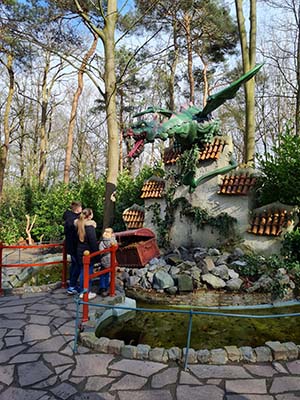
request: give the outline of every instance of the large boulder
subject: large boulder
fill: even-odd
[[[209,273],[202,275],[202,277],[201,277],[204,282],[207,283],[215,289],[224,288],[226,285],[225,281],[221,279],[210,273]]]
[[[219,277],[224,280],[228,280],[229,278],[229,270],[227,266],[223,264],[224,265],[221,265],[214,267],[211,271],[212,274]]]
[[[153,279],[153,288],[157,290],[165,289],[170,287],[174,286],[174,281],[172,277],[167,272],[163,271],[158,271],[154,274]]]
[[[192,277],[186,274],[182,274],[177,276],[177,283],[179,292],[189,292],[193,291],[193,284]]]
[[[229,279],[226,283],[226,289],[227,289],[231,291],[238,291],[241,287],[243,283],[243,281],[239,278],[235,278],[233,279]]]

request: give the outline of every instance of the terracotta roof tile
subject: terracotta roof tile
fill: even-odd
[[[218,194],[230,195],[247,195],[250,189],[255,185],[256,181],[256,177],[252,176],[248,173],[242,173],[244,174],[229,175],[225,175],[222,179],[222,183],[220,184],[220,188],[218,192]]]
[[[227,143],[224,139],[220,138],[215,138],[213,142],[205,144],[203,149],[199,150],[199,161],[211,160],[215,160],[219,158],[221,153],[222,153],[224,148]],[[165,149],[164,154],[164,164],[166,165],[170,164],[171,165],[176,163],[180,157],[182,153],[181,148],[177,146],[175,147]]]
[[[163,157],[165,166],[166,165],[171,165],[176,163],[180,157],[181,153],[181,151],[180,149],[168,148],[164,150],[164,157]]]
[[[280,236],[283,229],[287,227],[291,224],[292,216],[292,212],[284,209],[273,210],[265,211],[259,214],[254,214],[248,232],[256,235],[275,236]]]
[[[165,182],[162,180],[149,179],[151,180],[146,181],[143,186],[142,189],[142,193],[140,197],[144,199],[151,198],[161,198],[163,195],[164,190],[165,186]]]
[[[122,215],[124,221],[126,225],[127,229],[136,229],[141,228],[143,227],[144,219],[144,211],[142,207],[135,205],[125,210]]]
[[[200,151],[199,152],[199,161],[210,160],[215,160],[219,158],[221,153],[222,153],[224,148],[226,144],[226,140],[225,142],[224,139],[219,138],[215,138],[213,142],[211,143],[207,143],[204,148]]]

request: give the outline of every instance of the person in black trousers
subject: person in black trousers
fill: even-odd
[[[71,259],[71,263],[69,273],[69,287],[67,290],[67,294],[72,295],[79,293],[79,288],[77,287],[77,283],[80,273],[80,266],[77,259],[77,234],[74,222],[79,216],[82,211],[82,204],[78,201],[73,201],[70,206],[70,210],[66,210],[63,215],[66,252],[70,255]]]

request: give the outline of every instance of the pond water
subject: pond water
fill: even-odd
[[[279,318],[261,319],[253,319],[233,317],[222,317],[203,315],[193,315],[191,342],[190,346],[195,349],[209,349],[218,348],[230,345],[255,347],[263,345],[268,341],[293,342],[300,345],[300,316]],[[175,346],[182,348],[186,346],[189,318],[189,314],[180,314],[173,312],[163,313],[138,311],[133,318],[127,321],[115,320],[101,332],[97,331],[97,336],[104,336],[114,339],[124,340],[126,344],[136,345],[141,344],[147,344],[153,347],[160,347],[169,348]],[[217,310],[209,310],[213,312],[218,312],[234,314],[260,315],[300,313],[300,305],[295,306],[261,309]],[[140,308],[165,309],[170,309],[170,306],[152,305],[140,303],[136,306]],[[195,309],[193,311],[209,311],[206,309]]]

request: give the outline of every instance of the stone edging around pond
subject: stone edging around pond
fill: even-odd
[[[277,341],[265,342],[265,345],[254,348],[245,346],[239,348],[236,346],[226,346],[223,348],[208,350],[209,349],[199,350],[189,349],[188,356],[188,364],[207,364],[222,365],[233,362],[246,362],[250,363],[295,360],[299,358],[300,354],[300,346],[292,342],[281,343]],[[173,347],[169,349],[161,348],[152,348],[148,345],[142,344],[136,346],[126,345],[123,340],[111,339],[104,337],[97,338],[94,333],[90,332],[86,333],[82,332],[79,337],[80,343],[84,346],[102,353],[116,354],[128,359],[148,360],[156,362],[167,363],[172,361],[184,363],[185,359],[186,348],[181,349],[177,347]]]

